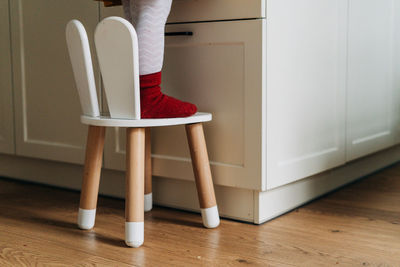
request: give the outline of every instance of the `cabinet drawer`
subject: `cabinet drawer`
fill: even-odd
[[[265,0],[173,0],[172,9],[168,21],[169,23],[176,22],[206,21],[239,19],[256,18],[261,18],[265,17]]]
[[[256,18],[265,18],[265,0],[173,0],[171,12],[168,19],[168,23],[186,22],[205,21],[230,20]],[[101,6],[101,17],[105,17],[115,15],[124,17],[123,11],[120,6],[114,7],[106,7]]]
[[[256,189],[261,189],[262,117],[262,83],[263,53],[262,41],[265,25],[265,20],[249,20],[243,21],[196,23],[168,25],[166,32],[193,32],[193,36],[166,36],[166,45],[162,87],[163,92],[180,99],[194,103],[198,106],[199,111],[205,111],[213,113],[213,121],[205,124],[205,133],[215,184]],[[184,126],[156,128],[152,129],[153,175],[188,180],[193,180],[193,175]],[[113,140],[106,141],[105,165],[108,168],[123,170],[125,161],[123,156],[125,144],[124,131],[116,129],[109,137]]]

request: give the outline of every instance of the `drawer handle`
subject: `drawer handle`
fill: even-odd
[[[193,36],[193,32],[187,31],[188,32],[184,31],[186,32],[167,32],[166,31],[165,36]]]

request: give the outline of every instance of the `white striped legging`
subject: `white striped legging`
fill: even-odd
[[[122,0],[123,7],[126,19],[132,23],[137,33],[139,45],[139,63],[140,75],[155,73],[161,71],[163,63],[164,49],[164,33],[166,21],[171,9],[172,0]]]

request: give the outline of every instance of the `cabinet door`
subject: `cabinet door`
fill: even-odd
[[[8,0],[0,0],[0,153],[15,153],[14,148],[14,136],[13,111],[12,92],[11,55],[10,40],[9,17],[9,11]]]
[[[180,24],[167,26],[165,31],[174,32],[193,32],[193,36],[170,36],[166,38],[166,44],[162,86],[163,92],[183,100],[195,103],[201,111],[212,112],[214,121],[205,124],[205,133],[214,181],[216,184],[261,190],[262,186],[261,160],[262,154],[262,86],[263,50],[262,46],[265,27],[265,20],[250,20],[244,21]],[[152,128],[153,175],[188,180],[193,180],[193,174],[185,131],[183,126]],[[106,145],[105,160],[105,167],[115,169],[124,169],[125,160],[124,156],[125,144],[124,131],[119,128],[112,132]]]
[[[66,45],[65,28],[68,21],[74,18],[82,21],[87,30],[92,44],[93,31],[99,19],[98,10],[99,4],[94,1],[68,0],[17,0],[11,2],[11,14],[14,78],[17,154],[25,156],[76,163],[83,163],[87,127],[80,123],[81,109]]]
[[[266,114],[267,136],[266,150],[267,187],[272,188],[298,180],[343,164],[345,160],[345,85],[346,63],[346,34],[347,0],[267,0],[267,70],[266,74],[267,92],[267,110]]]
[[[400,16],[397,0],[350,0],[349,19],[348,71],[347,92],[347,160],[352,160],[388,147],[395,144],[398,125],[398,101],[398,82],[396,87],[394,67],[396,63],[394,42],[395,32],[395,16]]]

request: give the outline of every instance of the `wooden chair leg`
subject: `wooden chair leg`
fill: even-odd
[[[126,192],[125,215],[126,219],[125,226],[125,241],[128,246],[134,247],[138,247],[142,245],[144,241],[144,179],[145,157],[145,128],[128,128],[126,134],[127,141],[126,148]]]
[[[186,124],[186,131],[191,155],[194,174],[200,205],[203,222],[204,226],[208,228],[214,228],[218,226],[220,222],[213,184],[205,140],[202,123]]]
[[[82,187],[78,217],[78,226],[82,229],[89,229],[93,228],[95,221],[96,210],[99,186],[102,162],[105,134],[105,127],[89,126],[86,148],[86,154]]]
[[[151,154],[151,132],[150,128],[146,128],[145,133],[145,176],[144,207],[144,211],[146,212],[151,210],[152,208],[152,175]]]

